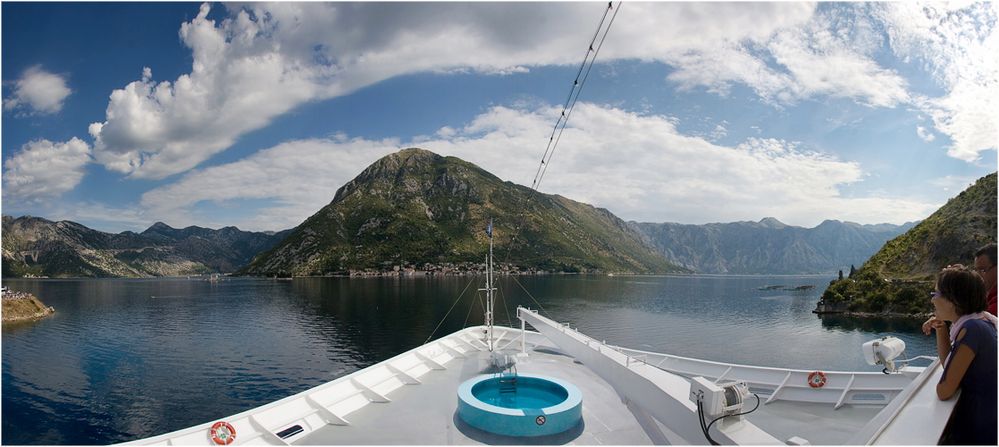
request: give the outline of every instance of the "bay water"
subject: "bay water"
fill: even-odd
[[[32,293],[57,310],[54,315],[37,322],[5,326],[2,333],[2,444],[109,444],[151,436],[222,418],[317,386],[468,326],[483,323],[483,277],[351,278],[298,278],[292,281],[240,278],[211,282],[198,279],[4,279],[3,285]],[[906,341],[908,356],[934,355],[934,340],[919,333],[920,321],[907,319],[857,319],[839,316],[820,317],[811,312],[832,276],[622,276],[555,275],[497,278],[498,296],[496,323],[518,327],[514,307],[523,305],[614,345],[725,362],[804,369],[879,371],[863,362],[861,343],[887,334]],[[816,287],[807,291],[760,290],[770,285]]]

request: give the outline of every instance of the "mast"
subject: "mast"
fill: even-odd
[[[490,219],[486,232],[489,238],[489,254],[486,260],[487,267],[486,278],[486,287],[479,291],[486,291],[486,310],[484,318],[484,322],[487,329],[487,343],[490,353],[494,350],[493,342],[494,308],[495,301],[494,292],[496,290],[493,284],[493,221]]]

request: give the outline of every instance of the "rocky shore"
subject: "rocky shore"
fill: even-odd
[[[906,312],[882,311],[878,312],[866,311],[851,311],[847,302],[828,302],[821,298],[816,305],[816,308],[811,312],[820,315],[837,315],[860,318],[901,318],[924,319],[931,317],[933,312]]]
[[[4,324],[31,321],[43,318],[56,312],[53,307],[44,305],[38,298],[29,293],[16,291],[12,291],[4,287],[2,293],[2,323]]]

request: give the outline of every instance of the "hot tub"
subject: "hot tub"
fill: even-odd
[[[570,383],[554,378],[528,374],[504,374],[500,375],[481,375],[464,382],[458,387],[458,414],[463,421],[476,428],[492,433],[509,436],[541,436],[561,433],[576,426],[581,420],[582,396],[578,388]]]

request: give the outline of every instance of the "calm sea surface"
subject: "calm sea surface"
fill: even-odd
[[[482,306],[476,292],[483,278],[455,277],[447,278],[321,278],[284,281],[237,279],[215,283],[181,279],[131,280],[4,280],[3,285],[35,294],[58,312],[39,322],[2,328],[2,444],[108,444],[156,435],[226,416],[302,391],[393,356],[465,326],[482,324]],[[513,322],[516,304],[535,308],[592,336],[618,345],[727,362],[808,369],[877,371],[864,363],[859,347],[863,342],[882,335],[896,335],[908,343],[907,355],[934,354],[933,339],[918,333],[919,321],[822,318],[810,313],[831,277],[728,277],[724,276],[650,277],[553,276],[498,279],[497,323]],[[774,285],[817,285],[809,292],[759,291],[758,287]],[[471,280],[471,284],[456,306],[451,307]],[[442,326],[433,331],[451,308]]]

